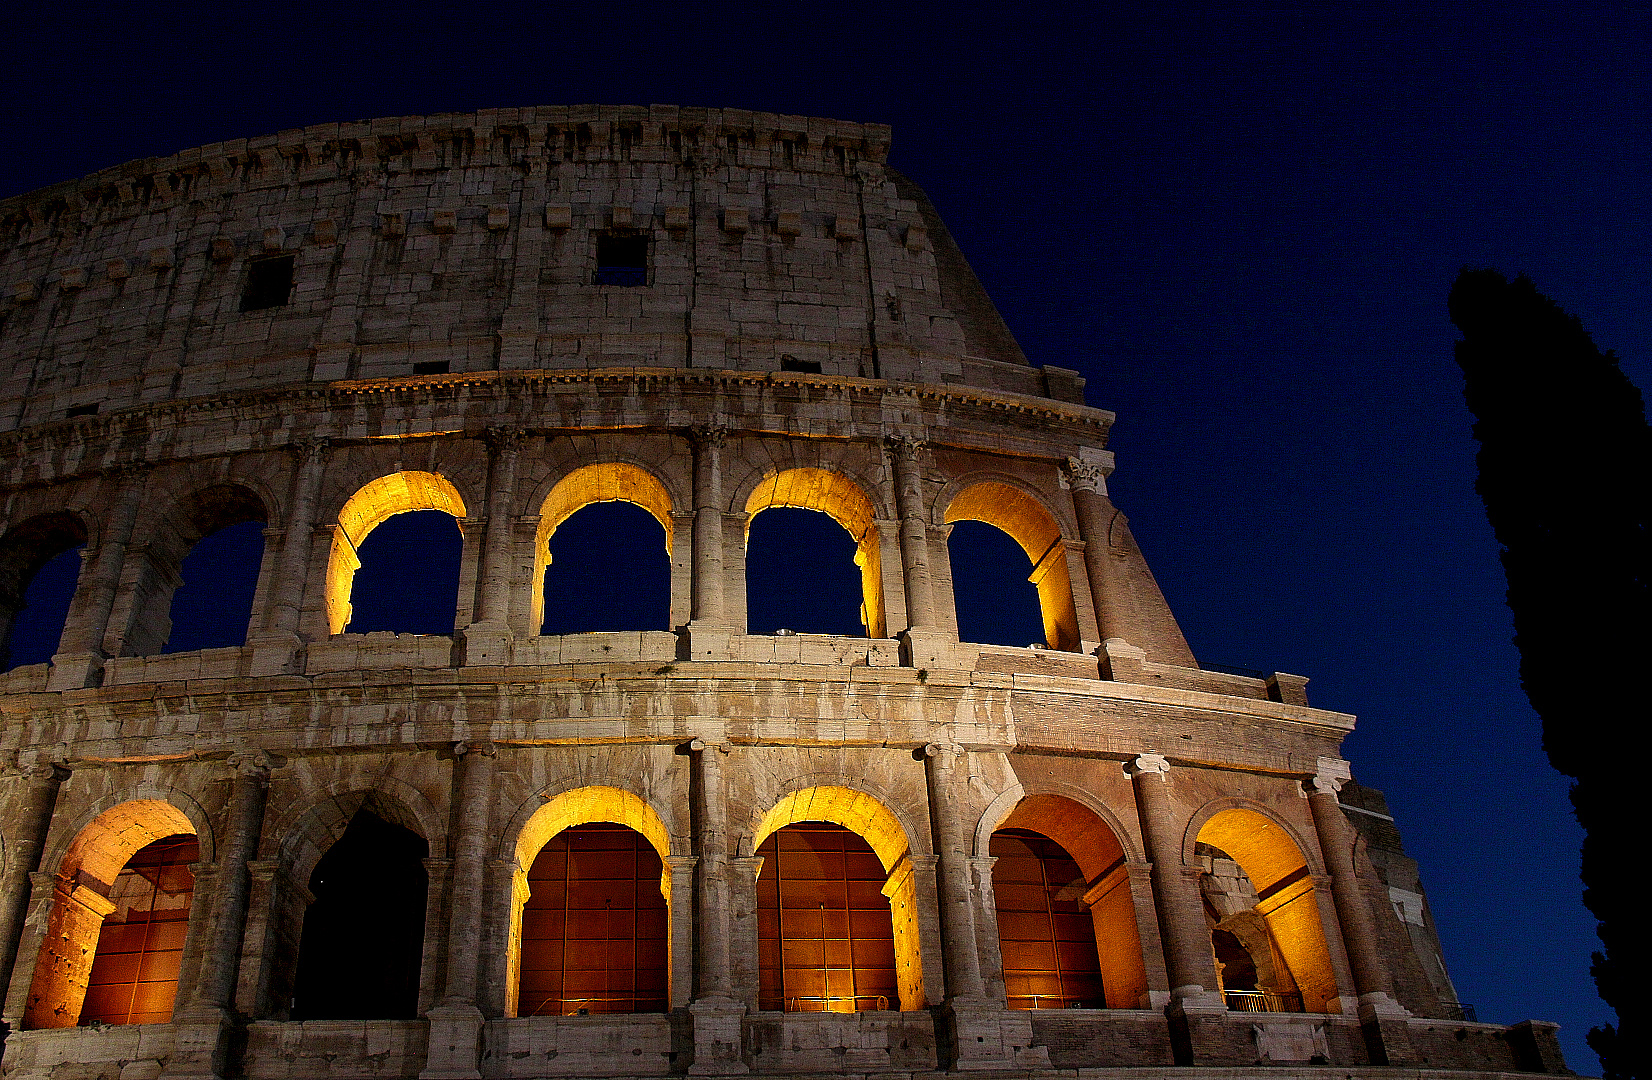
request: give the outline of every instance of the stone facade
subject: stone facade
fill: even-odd
[[[329,125],[143,161],[0,203],[1,614],[8,626],[32,573],[55,553],[85,544],[76,594],[54,660],[2,675],[0,960],[7,1077],[506,1077],[1013,1072],[1021,1076],[1180,1065],[1564,1072],[1551,1024],[1473,1024],[1457,1005],[1417,878],[1376,792],[1354,786],[1338,750],[1354,718],[1308,705],[1301,676],[1244,677],[1199,668],[1107,489],[1109,413],[1086,406],[1074,372],[1029,366],[923,194],[885,166],[886,128],[734,111],[577,107]],[[659,852],[669,910],[669,1012],[519,1017],[516,980],[526,868],[554,834],[596,820],[633,827]],[[788,822],[834,822],[862,836],[884,869],[899,973],[899,998],[872,1012],[794,1012],[759,1008],[758,846]],[[293,1020],[294,969],[317,862],[364,809],[426,841],[429,882],[416,1020]],[[110,882],[135,850],[183,832],[201,847],[172,1022],[75,1026]],[[1080,866],[1106,994],[1089,1008],[1010,1009],[990,847],[1002,828],[1048,836]],[[636,503],[660,521],[670,554],[670,631],[545,636],[538,631],[547,539],[578,508],[611,499]],[[828,513],[856,539],[865,637],[746,633],[746,526],[756,513],[790,505]],[[349,633],[358,545],[391,514],[439,509],[459,520],[465,543],[451,635]],[[1044,645],[1018,649],[959,641],[946,535],[965,519],[998,526],[1027,550],[1045,621]],[[268,538],[244,646],[165,654],[179,564],[198,538],[237,521],[264,521]],[[1218,925],[1273,949],[1252,999],[1224,990],[1211,930]],[[603,283],[602,238],[642,243],[646,283]],[[250,303],[252,277],[291,269],[283,303]]]

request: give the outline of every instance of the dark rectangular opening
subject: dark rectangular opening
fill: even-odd
[[[437,361],[415,362],[412,367],[414,375],[447,374],[450,370],[450,362],[445,360]]]
[[[96,403],[88,404],[71,407],[67,410],[66,417],[71,418],[93,415],[97,414],[100,406]]]
[[[789,355],[781,357],[781,370],[786,371],[818,374],[822,373],[822,364],[818,361],[802,360]]]
[[[643,286],[647,285],[648,261],[648,237],[638,234],[600,235],[598,239],[596,285]]]
[[[287,255],[256,260],[250,263],[246,285],[239,309],[244,312],[268,309],[288,305],[294,282],[294,256]]]

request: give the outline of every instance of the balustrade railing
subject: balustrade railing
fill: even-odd
[[[887,995],[833,996],[800,996],[787,997],[783,999],[784,1012],[836,1012],[889,1011],[889,1003]],[[848,1003],[852,1006],[847,1009],[835,1009],[831,1007],[834,1003]],[[863,1009],[862,1002],[871,1002],[873,1006],[869,1009]]]
[[[1259,1012],[1304,1012],[1301,995],[1266,991],[1224,990],[1224,996],[1228,1010],[1236,1011]]]

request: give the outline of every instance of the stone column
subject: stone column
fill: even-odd
[[[516,473],[523,433],[516,428],[499,427],[489,429],[490,463],[487,502],[487,522],[480,566],[476,619],[464,632],[466,665],[500,666],[509,663],[511,635],[509,624],[511,594],[515,576],[511,553],[514,539]]]
[[[691,620],[689,624],[689,657],[694,660],[728,660],[730,638],[742,629],[734,627],[728,611],[722,482],[720,455],[726,440],[726,428],[717,423],[694,426],[690,431],[694,452],[692,551],[693,555]]]
[[[691,856],[667,856],[664,860],[670,883],[669,912],[669,1006],[673,1009],[689,1006],[693,993],[694,949],[694,876],[699,857]]]
[[[1392,977],[1381,951],[1375,921],[1356,872],[1353,856],[1355,839],[1337,795],[1343,782],[1352,777],[1345,760],[1321,757],[1315,778],[1304,782],[1319,844],[1331,881],[1332,896],[1359,1002],[1359,1014],[1367,1045],[1375,1063],[1387,1065],[1407,1065],[1415,1063],[1406,1021],[1410,1014],[1392,999]]]
[[[742,1055],[742,1021],[746,1005],[733,996],[730,941],[731,925],[728,836],[726,818],[726,788],[721,759],[724,749],[695,738],[688,745],[694,769],[691,785],[694,836],[697,856],[695,900],[698,976],[690,1009],[694,1027],[694,1060],[689,1070],[694,1075],[742,1074],[748,1071]]]
[[[1077,517],[1080,536],[1085,545],[1084,559],[1098,631],[1103,640],[1125,638],[1129,629],[1128,592],[1109,553],[1109,531],[1112,520],[1117,512],[1108,499],[1104,480],[1111,469],[1104,465],[1068,458],[1066,471]]]
[[[480,1040],[483,1017],[476,1003],[484,905],[487,848],[490,840],[490,813],[496,768],[497,747],[489,741],[455,743],[455,835],[444,994],[441,1005],[429,1011],[430,1028],[427,1061],[420,1080],[479,1080]]]
[[[1170,765],[1162,754],[1148,752],[1137,757],[1126,767],[1132,777],[1142,833],[1152,867],[1151,879],[1171,985],[1171,1001],[1167,1010],[1176,1062],[1185,1065],[1208,1065],[1226,1063],[1225,1000],[1220,992],[1196,871],[1182,865],[1181,828],[1171,804],[1168,790]]]
[[[933,600],[928,563],[928,540],[924,514],[921,477],[918,455],[924,444],[911,436],[897,435],[887,439],[894,465],[897,508],[900,519],[900,544],[909,628],[929,628],[934,627]]]
[[[985,993],[994,1004],[1007,1004],[1006,989],[1003,972],[1002,947],[997,918],[995,893],[992,876],[992,868],[997,860],[995,856],[972,856],[969,860],[972,884],[976,899],[975,904],[977,943],[982,961],[982,976]]]
[[[18,947],[32,893],[31,879],[38,869],[61,784],[69,775],[67,768],[51,763],[40,763],[21,769],[21,776],[26,780],[21,803],[12,817],[17,827],[7,836],[6,863],[0,876],[0,987],[9,987],[18,954]],[[5,1030],[0,1022],[0,1034]]]
[[[1006,1009],[1002,1002],[987,1000],[982,973],[971,885],[970,832],[965,828],[959,798],[964,782],[955,769],[964,748],[950,744],[930,743],[923,748],[933,840],[938,859],[936,891],[942,942],[945,995],[939,1014],[938,1034],[943,1068],[959,1071],[1049,1069],[1048,1048],[1036,1045],[1028,1011]]]
[[[957,803],[956,763],[963,750],[955,745],[931,743],[923,748],[935,849],[939,859],[937,884],[939,897],[947,1000],[962,998],[976,1000],[985,998],[972,909],[968,842]]]
[[[122,491],[101,530],[96,552],[75,594],[48,680],[49,691],[77,689],[101,684],[104,660],[108,657],[104,642],[108,629],[145,486],[143,472],[133,466],[115,470],[114,476]]]
[[[250,672],[255,676],[296,672],[303,604],[311,560],[318,507],[325,470],[327,441],[323,439],[304,439],[289,445],[298,462],[291,485],[288,517],[276,563],[274,580],[268,589],[262,630],[248,643],[254,648]]]
[[[180,993],[188,993],[175,1014],[175,1045],[163,1077],[224,1077],[229,1071],[238,967],[246,925],[251,881],[250,864],[256,859],[262,827],[270,768],[280,763],[261,750],[234,754],[228,759],[235,771],[226,813],[218,872],[210,876],[217,888],[203,962],[193,993],[180,985]]]

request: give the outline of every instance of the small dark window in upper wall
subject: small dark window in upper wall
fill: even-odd
[[[284,306],[289,303],[294,281],[294,257],[289,255],[255,260],[250,263],[247,281],[240,307],[241,312],[261,310]]]
[[[412,365],[413,375],[445,374],[450,372],[450,362],[445,360],[435,361],[417,362]]]
[[[790,355],[783,355],[781,359],[781,370],[785,371],[818,374],[822,373],[822,366],[820,361],[802,360]]]
[[[71,418],[98,414],[99,406],[96,402],[91,404],[70,407],[66,413],[66,417]]]
[[[602,235],[598,237],[596,285],[647,286],[648,266],[648,240],[645,235]]]

